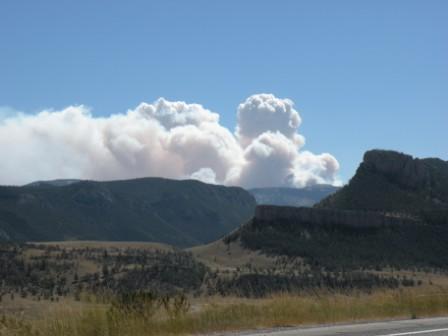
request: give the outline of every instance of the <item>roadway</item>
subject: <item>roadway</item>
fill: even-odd
[[[250,332],[244,332],[236,334],[222,334],[220,335],[247,336],[410,336],[415,335],[420,336],[448,336],[448,316],[441,318],[435,318],[407,320],[367,323],[353,324],[347,325],[323,326],[300,328],[286,328],[281,330],[277,330]]]

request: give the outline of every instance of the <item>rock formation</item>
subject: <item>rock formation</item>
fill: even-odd
[[[392,182],[397,184],[404,188],[416,189],[429,188],[431,184],[431,179],[430,168],[426,165],[424,161],[405,154],[392,151],[376,150],[366,151],[361,165],[361,169],[367,169],[383,176]]]

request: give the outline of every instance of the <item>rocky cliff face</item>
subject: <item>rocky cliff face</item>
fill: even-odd
[[[430,168],[426,165],[424,161],[405,154],[392,151],[372,150],[365,153],[361,167],[363,169],[367,169],[378,174],[382,175],[393,183],[397,184],[404,188],[416,189],[429,188],[431,184],[431,177]]]

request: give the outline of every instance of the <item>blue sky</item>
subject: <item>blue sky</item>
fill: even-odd
[[[105,116],[135,108],[141,101],[152,102],[159,97],[199,104],[220,114],[221,123],[232,131],[235,127],[237,105],[254,93],[272,93],[278,97],[292,99],[303,120],[299,130],[306,138],[306,149],[317,153],[328,152],[337,158],[341,166],[340,175],[346,182],[354,172],[365,150],[372,148],[396,149],[421,157],[436,156],[448,160],[448,1],[329,1],[103,1],[35,1],[8,0],[0,2],[0,105],[29,113],[35,113],[45,108],[61,109],[68,105],[83,104],[92,107],[94,116]]]

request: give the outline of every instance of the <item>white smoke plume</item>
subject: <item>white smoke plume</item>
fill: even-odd
[[[8,114],[0,119],[0,184],[22,184],[38,180],[61,178],[72,178],[106,180],[153,176],[182,179],[193,178],[204,182],[247,187],[286,186],[300,187],[320,183],[339,184],[337,174],[339,167],[337,160],[328,153],[317,155],[301,150],[305,142],[304,137],[297,132],[302,121],[291,100],[277,98],[270,94],[258,94],[250,97],[238,107],[237,127],[235,133],[220,125],[218,114],[210,111],[198,104],[188,104],[184,102],[171,102],[161,98],[151,104],[143,103],[126,113],[102,117],[93,117],[89,109],[83,106],[71,106],[59,111],[43,111],[34,115],[19,113],[14,115]]]

